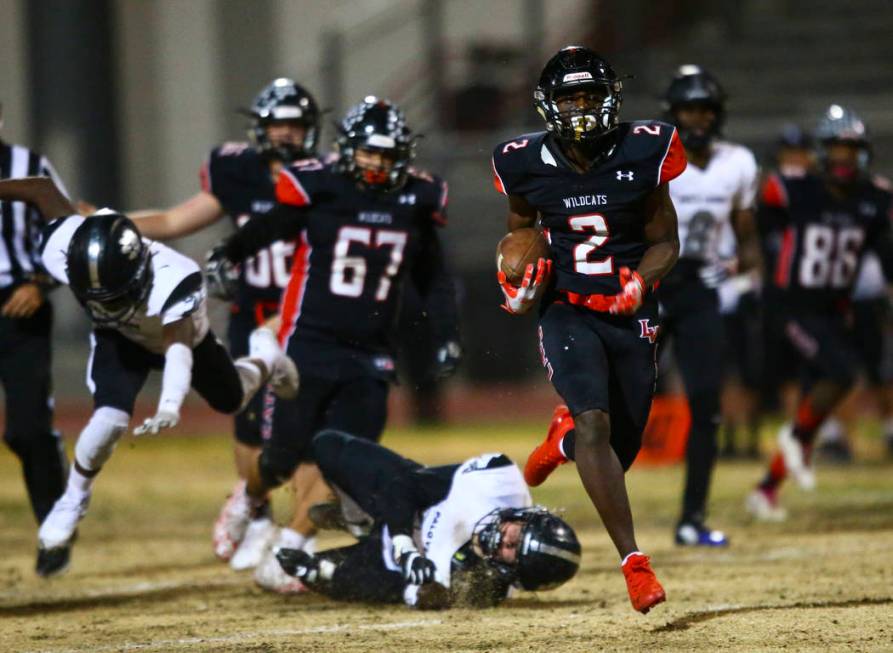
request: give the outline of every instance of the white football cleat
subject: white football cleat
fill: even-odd
[[[787,472],[791,475],[803,490],[811,491],[815,489],[816,483],[814,467],[803,446],[793,435],[793,428],[791,424],[787,424],[780,429],[778,436],[779,447],[782,454]]]
[[[68,546],[76,531],[78,523],[85,516],[92,493],[88,492],[79,497],[73,497],[69,492],[65,492],[55,503],[52,509],[41,524],[38,535],[39,547],[44,550]]]
[[[249,524],[251,511],[250,502],[245,490],[245,482],[243,481],[237,484],[221,509],[213,528],[213,547],[216,557],[222,561],[227,562],[231,559],[242,541]]]
[[[294,399],[297,396],[299,387],[299,374],[296,365],[287,354],[283,353],[277,358],[270,376],[269,382],[274,393],[277,397],[288,400]]]
[[[772,522],[781,522],[786,520],[787,516],[787,511],[778,503],[777,493],[767,491],[757,486],[747,497],[745,503],[745,508],[757,521]]]
[[[238,571],[255,568],[259,564],[265,553],[270,547],[278,532],[278,528],[268,516],[250,520],[245,535],[229,562],[232,569]]]
[[[308,591],[298,578],[288,575],[283,569],[276,556],[279,547],[269,545],[254,572],[254,582],[263,589],[281,594],[296,594]]]

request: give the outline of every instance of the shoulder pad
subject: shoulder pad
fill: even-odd
[[[419,204],[423,212],[438,225],[444,226],[447,221],[447,212],[449,193],[449,188],[445,179],[421,170],[411,168],[409,172],[410,176],[407,184],[418,197]]]
[[[789,206],[789,199],[785,177],[777,173],[770,173],[764,181],[760,194],[760,201],[764,206],[779,208],[785,208]]]
[[[276,189],[276,198],[279,203],[295,206],[309,206],[312,202],[312,195],[322,189],[327,176],[333,174],[330,165],[326,164],[315,158],[309,158],[294,162],[282,170],[277,180]]]
[[[540,156],[543,141],[548,132],[537,132],[522,135],[514,139],[500,143],[494,149],[491,162],[493,171],[493,183],[496,190],[501,193],[508,195],[528,173],[532,166],[541,161]]]
[[[620,137],[620,146],[623,156],[632,164],[653,172],[656,187],[677,177],[685,170],[687,163],[684,149],[675,127],[667,122],[653,121],[636,121],[622,124],[617,128],[622,130]]]
[[[214,194],[216,189],[222,188],[231,180],[255,174],[259,159],[259,154],[248,142],[228,142],[220,145],[212,150],[200,173],[202,189]]]

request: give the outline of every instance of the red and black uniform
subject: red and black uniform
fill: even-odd
[[[544,132],[529,134],[497,146],[493,154],[494,184],[499,192],[522,197],[537,210],[551,249],[554,281],[541,303],[539,329],[541,355],[549,377],[574,416],[595,408],[610,413],[612,429],[611,442],[624,468],[628,468],[637,454],[651,402],[655,377],[655,343],[658,329],[656,301],[649,294],[635,316],[616,316],[605,313],[613,295],[620,293],[619,273],[621,266],[636,270],[648,246],[645,239],[644,202],[650,193],[685,170],[685,153],[674,126],[658,122],[621,123],[615,131],[613,148],[602,163],[583,173],[575,171],[552,136]]]
[[[849,324],[852,290],[866,251],[873,250],[877,253],[887,279],[893,279],[893,238],[890,221],[893,195],[867,180],[861,182],[843,198],[831,194],[823,180],[816,176],[792,178],[773,175],[768,178],[762,191],[758,218],[762,227],[780,233],[779,246],[769,271],[766,287],[767,309],[771,309],[771,329],[780,331],[799,353],[805,364],[804,384],[808,385],[820,378],[832,379],[846,388],[853,382],[858,362],[853,335]]]
[[[457,313],[452,279],[445,269],[438,231],[445,221],[447,190],[443,181],[420,172],[412,173],[401,188],[388,192],[361,189],[352,178],[317,160],[307,160],[291,166],[281,173],[276,189],[277,207],[271,214],[254,218],[226,244],[225,255],[236,262],[271,240],[289,237],[297,241],[291,277],[281,301],[281,342],[301,371],[301,390],[295,402],[277,401],[273,412],[269,459],[279,457],[290,465],[305,456],[312,435],[324,428],[335,428],[377,441],[385,424],[388,383],[394,376],[394,345],[392,338],[404,281],[408,274],[425,299],[435,337],[442,342],[457,338]]]
[[[213,150],[201,172],[202,189],[215,196],[237,229],[253,214],[265,214],[275,206],[275,184],[270,172],[269,160],[247,143],[232,142],[222,144]],[[277,241],[255,253],[241,263],[236,299],[231,307],[231,315],[227,333],[229,350],[233,358],[248,355],[248,341],[251,331],[277,311],[281,294],[288,281],[294,249],[293,242]],[[235,416],[235,434],[238,441],[253,446],[261,446],[262,393],[258,393],[244,411]]]

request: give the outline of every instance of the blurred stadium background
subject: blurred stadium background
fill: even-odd
[[[862,113],[874,133],[877,172],[893,171],[893,77],[892,4],[887,0],[669,0],[657,3],[640,0],[261,0],[0,0],[0,97],[4,110],[3,139],[27,144],[49,155],[74,196],[125,210],[172,205],[198,190],[198,169],[214,143],[244,139],[246,122],[237,113],[271,77],[289,75],[309,88],[336,119],[348,105],[373,92],[402,104],[416,130],[425,134],[418,162],[444,175],[451,183],[450,225],[445,234],[463,290],[463,330],[467,356],[460,378],[468,384],[541,381],[531,319],[515,320],[501,314],[492,269],[493,248],[504,229],[504,200],[492,191],[489,157],[492,144],[523,129],[540,129],[529,98],[542,63],[556,48],[574,41],[596,47],[626,74],[624,120],[660,115],[659,97],[672,71],[681,63],[702,63],[718,76],[731,96],[726,136],[752,147],[764,163],[783,122],[811,125],[821,109],[833,101],[848,103]],[[53,296],[59,311],[56,357],[57,397],[85,397],[82,381],[87,324],[66,292]],[[229,228],[222,221],[217,227],[176,244],[197,259]],[[328,147],[334,132],[328,119],[322,142]]]

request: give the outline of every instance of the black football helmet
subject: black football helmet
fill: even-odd
[[[152,285],[150,250],[132,221],[123,215],[104,210],[86,219],[75,231],[68,246],[67,257],[67,273],[70,287],[78,300],[87,310],[94,322],[101,324],[125,323],[147,299]]]
[[[387,100],[368,95],[362,102],[350,108],[340,125],[336,145],[339,156],[337,170],[354,177],[358,183],[366,187],[388,191],[402,187],[406,180],[409,166],[415,155],[415,138],[407,125],[404,114],[396,105]],[[390,172],[382,172],[363,169],[357,165],[355,156],[357,149],[381,152],[393,161]]]
[[[562,140],[589,143],[594,143],[617,127],[619,120],[619,113],[622,102],[622,83],[608,62],[590,49],[580,46],[567,46],[549,60],[542,72],[534,94],[534,106],[546,122],[546,129]],[[562,95],[588,88],[601,90],[602,98],[598,105],[582,107],[561,111],[556,100]]]
[[[815,137],[819,162],[833,176],[844,178],[859,175],[868,175],[872,158],[871,143],[868,129],[865,123],[857,113],[851,109],[837,104],[832,104],[824,112],[815,129]],[[829,169],[827,147],[833,143],[848,143],[854,145],[858,148],[857,165],[858,169],[849,173],[842,171],[835,172]]]
[[[256,97],[250,109],[241,112],[253,119],[248,134],[260,153],[268,157],[278,159],[285,163],[304,158],[316,157],[320,129],[321,113],[315,100],[309,92],[290,78],[277,78],[265,87]],[[291,143],[273,144],[268,138],[266,128],[275,121],[299,121],[306,129],[302,146],[298,147]]]
[[[667,120],[675,125],[684,146],[692,151],[700,151],[709,146],[712,141],[720,135],[725,121],[727,95],[717,79],[702,67],[691,64],[680,66],[663,96],[663,104]],[[692,129],[681,126],[676,116],[676,110],[686,105],[690,106],[695,105],[708,106],[716,115],[716,119],[707,131]]]
[[[526,508],[509,508],[497,509],[489,513],[475,525],[472,540],[475,552],[515,584],[526,590],[548,590],[559,586],[574,576],[580,565],[581,546],[572,528],[563,520],[540,506]],[[515,563],[509,564],[499,559],[498,554],[502,538],[501,524],[514,521],[521,522],[520,542]]]

